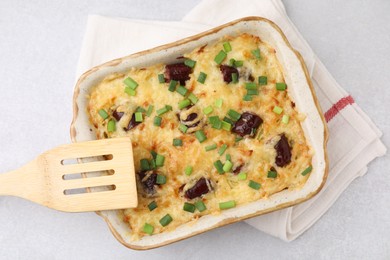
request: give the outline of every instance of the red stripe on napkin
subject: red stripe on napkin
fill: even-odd
[[[335,116],[343,109],[348,105],[350,105],[354,103],[355,102],[353,98],[350,96],[348,96],[341,99],[336,103],[327,111],[324,114],[326,122],[328,122]]]

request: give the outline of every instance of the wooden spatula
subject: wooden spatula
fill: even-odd
[[[113,138],[108,139],[63,145],[48,151],[42,154],[28,164],[21,168],[4,174],[0,174],[0,195],[9,195],[21,197],[57,210],[71,212],[94,211],[127,208],[136,207],[138,203],[137,196],[131,139],[127,138]],[[72,179],[65,177],[77,173],[87,173],[94,172],[93,177]],[[87,192],[69,195],[68,191],[81,188],[90,188]],[[64,164],[70,159],[81,159],[78,164]],[[103,159],[98,161],[96,157]]]

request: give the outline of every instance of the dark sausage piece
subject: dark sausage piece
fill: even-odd
[[[140,124],[142,122],[136,122],[135,118],[135,114],[134,112],[129,123],[125,130],[129,131],[130,130]]]
[[[202,177],[196,182],[194,186],[189,189],[185,192],[185,197],[188,199],[193,199],[209,192],[210,191],[209,189],[210,181]]]
[[[124,112],[118,112],[115,110],[112,115],[116,120],[117,121],[119,121],[122,117],[124,114]]]
[[[250,137],[254,137],[257,129],[263,122],[263,121],[260,117],[255,114],[248,112],[244,112],[239,119],[234,125],[232,129],[233,132],[236,133],[242,137],[246,135],[249,135]]]
[[[175,63],[177,64],[166,65],[165,67],[165,71],[164,75],[168,83],[169,82],[172,80],[175,80],[180,82],[181,85],[185,85],[185,81],[189,79],[190,79],[189,75],[192,71],[192,69],[184,64],[185,63]]]
[[[182,120],[185,122],[192,121],[197,118],[198,114],[197,116],[197,113],[193,113],[189,114],[185,120]]]
[[[280,167],[284,167],[285,166],[291,162],[291,148],[289,145],[289,143],[284,133],[283,135],[282,133],[281,138],[277,144],[273,147],[276,149],[277,154],[275,160],[276,165]]]
[[[232,74],[235,72],[238,78],[239,74],[238,70],[234,67],[226,65],[221,65],[220,67],[220,71],[221,71],[223,76],[223,80],[227,83],[230,83],[232,80]]]
[[[143,188],[146,193],[151,195],[155,193],[155,189],[154,186],[159,184],[156,184],[157,178],[157,174],[155,173],[150,174],[148,178],[146,180],[142,181],[145,177],[146,176],[144,172],[140,172],[139,174],[138,172]]]
[[[240,164],[240,165],[234,168],[233,171],[234,175],[236,175],[240,173],[242,168],[244,165],[245,164]]]

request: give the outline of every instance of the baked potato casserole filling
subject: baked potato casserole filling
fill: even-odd
[[[158,64],[145,68],[133,68],[126,73],[117,73],[108,76],[94,87],[89,94],[88,113],[98,139],[128,136],[132,139],[135,167],[137,174],[139,204],[137,208],[123,210],[123,219],[131,228],[132,239],[137,240],[145,236],[172,230],[181,225],[194,221],[207,214],[218,214],[223,210],[266,198],[284,189],[299,189],[304,185],[311,171],[312,151],[306,140],[301,124],[305,117],[297,111],[288,94],[289,88],[285,82],[282,69],[271,46],[254,35],[242,34],[235,37],[227,36],[217,42],[202,46],[180,57],[173,64]]]

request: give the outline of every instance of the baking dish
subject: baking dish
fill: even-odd
[[[307,141],[315,152],[312,163],[313,171],[303,189],[293,191],[285,190],[273,195],[267,200],[261,200],[225,211],[218,215],[207,215],[194,222],[182,225],[173,231],[145,237],[138,241],[130,241],[131,230],[122,220],[118,211],[104,211],[97,213],[104,218],[116,238],[124,245],[134,249],[148,249],[168,244],[206,231],[214,228],[296,204],[312,197],[320,190],[326,180],[328,163],[326,153],[327,129],[304,64],[300,55],[292,48],[279,28],[269,20],[258,17],[247,17],[221,26],[197,35],[166,45],[118,59],[93,68],[82,75],[76,85],[74,95],[74,116],[71,128],[71,137],[74,142],[89,140],[96,138],[88,119],[87,110],[87,96],[91,87],[95,85],[106,76],[115,72],[124,72],[133,67],[146,67],[158,63],[170,64],[174,62],[177,57],[195,48],[217,40],[226,35],[236,35],[240,33],[248,33],[258,36],[275,48],[278,59],[283,69],[286,82],[290,87],[289,94],[298,111],[305,114],[306,118],[302,125]]]

